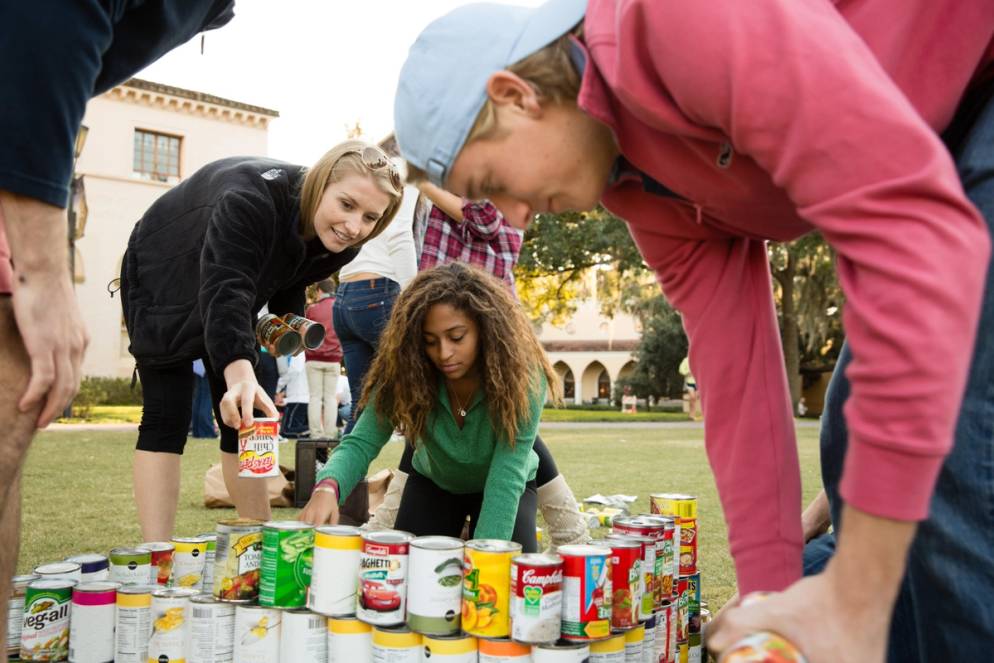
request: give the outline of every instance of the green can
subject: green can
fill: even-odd
[[[305,607],[308,589],[310,585],[315,534],[313,526],[298,521],[272,521],[263,525],[259,604],[266,607],[291,609]]]
[[[21,661],[65,661],[68,657],[68,651],[72,590],[77,583],[72,580],[37,580],[29,583],[25,591],[25,597],[21,637],[20,655]]]

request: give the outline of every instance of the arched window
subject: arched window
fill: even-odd
[[[575,379],[572,370],[567,368],[566,372],[563,375],[563,396],[565,400],[572,401],[575,397]]]
[[[597,382],[598,394],[598,398],[606,399],[610,399],[611,395],[611,385],[610,378],[607,371],[603,370],[600,375]]]

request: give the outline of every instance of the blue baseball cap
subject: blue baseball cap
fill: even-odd
[[[434,184],[442,186],[454,161],[486,100],[486,86],[489,76],[541,49],[568,32],[583,19],[588,0],[550,0],[535,8],[487,3],[472,4],[454,10],[433,22],[421,33],[411,49],[401,72],[395,99],[395,133],[401,154],[411,164],[423,170]]]

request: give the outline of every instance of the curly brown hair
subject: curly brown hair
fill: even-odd
[[[427,418],[437,402],[440,375],[425,351],[423,328],[427,313],[434,304],[448,304],[473,319],[477,326],[479,342],[477,364],[491,421],[512,446],[520,424],[529,415],[531,395],[538,389],[539,369],[544,373],[553,402],[561,402],[558,380],[522,308],[502,281],[475,267],[453,262],[422,272],[415,277],[396,300],[390,319],[380,338],[376,355],[367,375],[359,407],[364,407],[375,394],[375,412],[402,432],[412,445],[427,434]]]

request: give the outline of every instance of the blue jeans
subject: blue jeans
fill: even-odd
[[[347,373],[353,405],[358,403],[362,392],[363,381],[375,354],[381,333],[385,327],[400,289],[399,284],[391,279],[379,278],[344,283],[339,286],[333,309],[333,324],[343,350],[343,360]],[[352,415],[344,433],[350,432],[355,422],[357,408],[353,407]]]
[[[964,399],[957,422],[953,449],[941,469],[927,520],[921,523],[910,550],[907,571],[893,616],[888,655],[890,663],[926,663],[952,661],[990,661],[994,655],[994,501],[994,269],[988,268],[977,340]],[[994,235],[994,102],[988,102],[954,154],[965,192],[982,213]],[[852,356],[845,344],[829,386],[821,432],[821,457],[823,482],[831,504],[833,522],[838,525],[842,504],[838,492],[847,444],[847,431],[842,410],[851,386],[843,373]],[[819,550],[824,550],[825,541],[810,543],[805,558],[807,572],[818,572]]]
[[[195,375],[192,408],[191,435],[195,438],[203,438],[216,439],[218,435],[214,425],[212,405],[212,397],[208,378]]]

